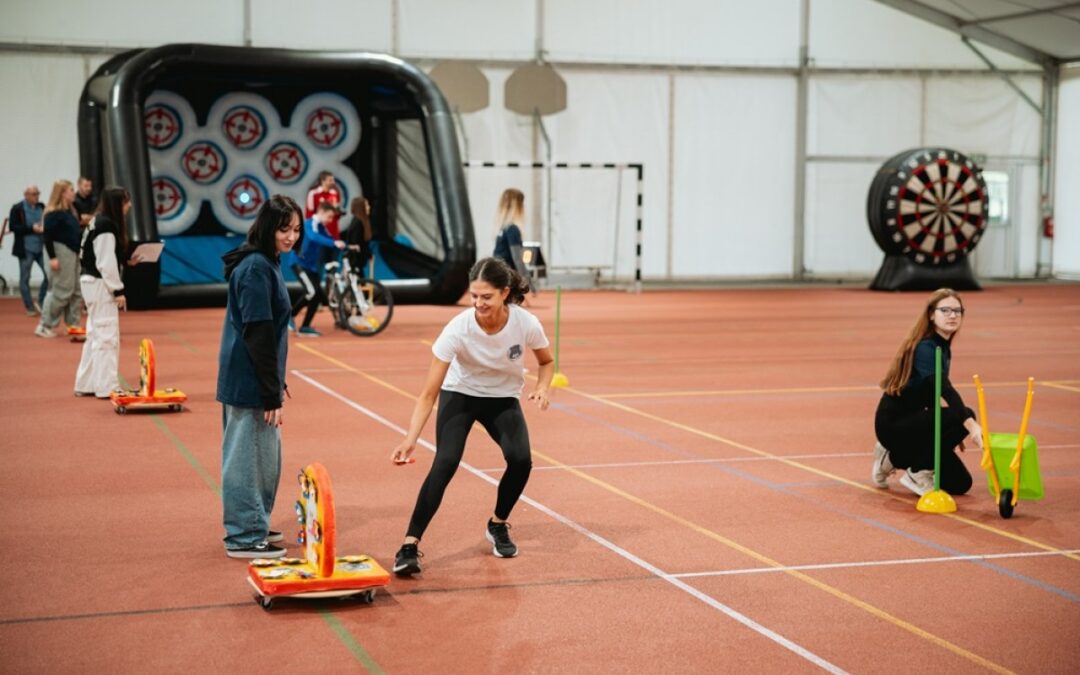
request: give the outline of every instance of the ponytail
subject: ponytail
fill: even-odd
[[[530,288],[528,282],[517,272],[504,261],[493,257],[487,257],[476,262],[471,269],[469,275],[470,282],[480,280],[486,282],[498,290],[509,289],[507,304],[522,304]]]

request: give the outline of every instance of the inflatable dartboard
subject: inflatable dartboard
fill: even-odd
[[[874,177],[868,194],[867,209],[868,224],[876,242],[886,255],[886,261],[871,287],[890,290],[929,289],[952,284],[954,288],[979,288],[972,275],[967,257],[974,249],[987,227],[988,201],[987,188],[979,167],[962,153],[946,148],[920,148],[899,153],[885,162]]]
[[[987,226],[988,199],[987,189],[980,170],[969,158],[954,150],[932,148],[907,151],[888,160],[879,170],[871,186],[867,205],[869,225],[876,241],[885,253],[904,255],[920,265],[939,265],[954,262],[971,253]]]
[[[198,141],[185,149],[180,161],[184,174],[194,182],[203,185],[209,185],[215,183],[221,179],[225,173],[227,166],[227,158],[220,146],[211,141]]]
[[[309,165],[307,153],[296,143],[285,141],[274,144],[267,153],[264,159],[265,169],[274,181],[281,184],[290,185],[299,182],[307,172]]]
[[[224,135],[233,146],[241,150],[247,150],[256,147],[267,136],[267,122],[265,117],[255,106],[242,104],[232,107],[224,113],[222,124],[222,131]]]
[[[147,104],[144,113],[144,125],[147,143],[148,147],[153,150],[165,150],[175,145],[183,133],[183,121],[178,111],[172,106],[162,102]]]

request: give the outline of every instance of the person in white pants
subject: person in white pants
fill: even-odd
[[[120,340],[119,327],[119,311],[127,307],[120,271],[121,265],[127,263],[126,215],[131,205],[129,192],[122,188],[110,187],[103,190],[96,213],[82,247],[80,286],[87,310],[86,338],[76,376],[74,390],[75,396],[94,396],[107,399],[112,391],[118,389],[118,367]]]

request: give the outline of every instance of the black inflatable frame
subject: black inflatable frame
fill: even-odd
[[[468,287],[467,273],[476,256],[475,239],[453,118],[447,102],[432,80],[415,66],[389,55],[363,52],[323,52],[185,44],[173,44],[150,49],[127,51],[108,60],[88,79],[80,98],[78,121],[81,172],[100,186],[109,183],[128,187],[134,201],[127,226],[132,244],[158,240],[149,157],[144,128],[144,101],[160,83],[203,81],[257,92],[276,85],[302,88],[308,83],[327,83],[347,93],[380,87],[393,90],[396,104],[366,113],[387,120],[419,119],[425,137],[435,208],[445,256],[441,261],[390,241],[380,241],[380,251],[393,269],[406,278],[386,281],[397,303],[451,304],[457,302]],[[125,271],[130,304],[137,307],[224,303],[224,283],[160,288],[159,265],[142,264]],[[386,195],[373,216],[374,223],[388,223],[388,212],[396,207],[393,178],[396,136],[375,143],[367,173],[373,189]],[[393,136],[394,124],[378,124],[384,135]]]

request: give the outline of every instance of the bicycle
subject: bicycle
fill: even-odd
[[[393,313],[393,299],[390,290],[374,278],[362,276],[361,271],[353,269],[347,255],[326,264],[326,293],[329,307],[334,316],[336,326],[346,329],[354,335],[365,337],[374,336],[386,329],[390,323]],[[359,250],[359,246],[349,246],[349,250]],[[369,275],[373,267],[373,261],[369,268]]]

